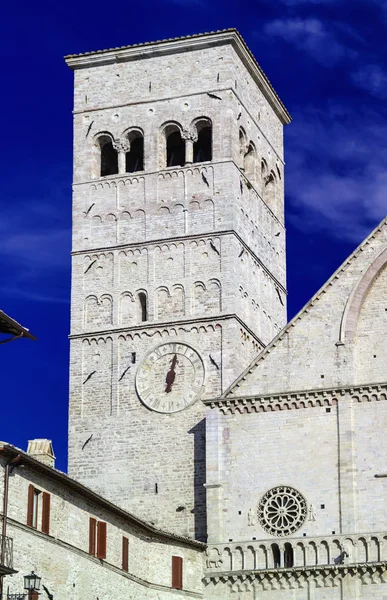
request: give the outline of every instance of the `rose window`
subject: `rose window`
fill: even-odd
[[[262,498],[258,506],[258,519],[263,529],[269,534],[281,537],[290,535],[299,529],[305,521],[307,514],[307,505],[303,496],[296,489],[286,486],[279,486],[269,490]]]

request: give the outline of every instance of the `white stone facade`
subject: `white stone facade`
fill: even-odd
[[[387,387],[384,364],[387,351],[387,220],[381,223],[286,327],[286,294],[282,127],[290,118],[238,33],[232,30],[66,58],[75,75],[74,150],[74,215],[70,382],[69,475],[102,496],[86,502],[81,495],[63,496],[64,482],[46,489],[55,495],[56,534],[51,537],[29,530],[23,522],[27,482],[45,485],[35,471],[17,469],[9,491],[14,499],[9,524],[32,569],[45,571],[52,554],[58,576],[49,581],[60,598],[84,598],[76,590],[91,586],[94,598],[106,578],[99,600],[116,593],[160,598],[178,593],[210,600],[385,600],[387,596],[387,522],[385,504],[387,489]],[[112,543],[105,563],[87,555],[87,514],[109,521]],[[124,575],[119,568],[120,549],[118,541],[124,530],[133,537],[133,570]],[[171,590],[170,553],[177,553],[188,565],[182,592]],[[200,132],[211,125],[212,155],[197,162]],[[138,172],[130,167],[139,138],[144,148]],[[125,509],[149,522],[133,529],[135,516],[121,516]],[[208,542],[203,569],[203,547],[179,535]],[[174,152],[183,152],[177,164],[167,164]],[[112,174],[105,169],[108,156],[113,157]],[[153,535],[145,543],[142,532],[149,529]],[[71,571],[62,565],[70,552]],[[174,531],[175,536],[159,533],[155,528]]]
[[[66,58],[75,75],[73,225],[69,454],[69,473],[107,498],[147,520],[201,540],[206,540],[205,461],[205,405],[198,401],[181,412],[162,414],[151,410],[141,402],[135,387],[137,370],[150,351],[174,342],[193,349],[203,363],[204,379],[199,400],[219,397],[256,355],[285,325],[286,311],[285,232],[283,221],[283,156],[282,127],[290,117],[235,30],[188,39]],[[184,159],[180,165],[168,164],[168,135],[173,129],[184,142]],[[211,126],[211,156],[199,161],[195,151],[202,124]],[[127,158],[134,136],[144,140],[140,171],[128,172]],[[103,173],[103,144],[109,144],[115,162],[113,175]],[[181,360],[176,372],[175,397],[180,385],[189,389],[189,378]],[[149,379],[149,389],[162,389],[168,368],[159,366],[160,379]],[[80,448],[92,433],[94,437],[84,453]],[[146,301],[146,319],[142,313],[141,297]],[[110,466],[113,455],[116,467],[113,472]]]
[[[168,600],[182,595],[194,598],[202,597],[203,545],[158,531],[126,514],[63,474],[43,464],[11,446],[2,443],[0,461],[0,478],[4,481],[6,465],[13,461],[14,468],[9,476],[6,536],[13,540],[13,568],[17,573],[4,579],[3,592],[13,594],[23,593],[23,576],[34,570],[42,578],[42,582],[56,600],[79,600],[83,598],[108,598],[112,596]],[[106,523],[106,555],[103,559],[90,554],[89,543],[90,517]],[[182,590],[172,589],[172,556],[182,557]],[[31,484],[37,493],[36,520],[32,525],[28,523],[28,495]],[[48,494],[50,498],[49,517],[49,532],[43,532],[42,493]],[[123,569],[123,536],[128,539],[128,570]],[[4,487],[1,485],[0,500],[3,506]]]

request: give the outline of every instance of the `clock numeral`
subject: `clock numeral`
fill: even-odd
[[[150,406],[156,409],[160,406],[160,400],[156,398],[151,398],[151,400],[149,400],[149,404],[152,405]]]

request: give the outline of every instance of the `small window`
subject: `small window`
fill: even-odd
[[[129,545],[129,541],[127,537],[123,536],[122,541],[122,569],[127,572],[128,572],[128,557]]]
[[[103,177],[119,173],[118,172],[118,155],[117,151],[114,147],[111,139],[107,136],[102,136],[104,137],[99,138],[100,150],[100,176]]]
[[[89,525],[89,554],[96,556],[101,559],[106,559],[106,545],[107,529],[106,522],[98,521],[94,518],[90,516]]]
[[[166,140],[166,152],[167,166],[185,166],[185,143],[181,136],[180,130],[175,126],[170,126],[165,130]]]
[[[193,151],[194,154],[193,159],[193,163],[208,161],[212,161],[212,128],[211,124],[207,121],[201,121],[196,124],[196,126],[198,137],[196,142],[194,142]]]
[[[28,490],[28,495],[27,518],[27,525],[36,529],[38,525],[39,507],[39,499],[41,491],[37,489],[30,483]]]
[[[271,545],[273,560],[273,564],[274,568],[280,568],[280,550],[278,544],[275,543]]]
[[[284,566],[285,568],[289,568],[293,567],[294,563],[294,557],[292,545],[289,543],[285,543],[284,550]]]
[[[130,132],[128,136],[130,144],[130,151],[126,153],[126,172],[130,173],[144,170],[144,138],[140,132],[134,131],[135,132]]]
[[[138,295],[139,304],[140,312],[140,320],[143,322],[147,321],[148,316],[147,313],[147,297],[145,293],[146,292],[139,292]]]
[[[172,588],[177,589],[183,589],[183,559],[178,556],[172,556]]]

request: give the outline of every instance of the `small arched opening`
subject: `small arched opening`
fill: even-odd
[[[255,181],[256,159],[256,152],[254,144],[250,141],[246,152],[244,155],[244,171],[247,178],[252,181]]]
[[[144,322],[148,320],[148,319],[147,297],[145,292],[138,292],[138,311],[139,321]]]
[[[98,138],[98,142],[100,150],[100,176],[103,177],[116,174],[118,173],[118,154],[116,149],[114,148],[112,139],[109,136],[105,135]]]
[[[199,162],[212,161],[212,125],[210,121],[206,119],[196,121],[195,125],[197,133],[197,141],[194,142],[193,147],[193,162],[195,163]]]
[[[284,546],[284,567],[286,568],[290,568],[294,566],[294,556],[293,549],[291,544],[287,542]]]
[[[273,563],[273,567],[276,568],[280,568],[281,564],[280,555],[280,550],[278,544],[274,543],[271,546]]]
[[[144,170],[144,139],[142,133],[139,131],[132,131],[127,135],[130,145],[130,150],[126,152],[125,163],[125,169],[127,173],[130,173]]]
[[[185,166],[185,143],[181,135],[181,131],[177,125],[169,125],[165,128],[164,133],[166,140],[166,166]]]
[[[264,179],[263,186],[264,184],[264,199],[266,203],[272,210],[275,206],[276,199],[276,195],[277,179],[274,171],[270,171],[270,172]]]

